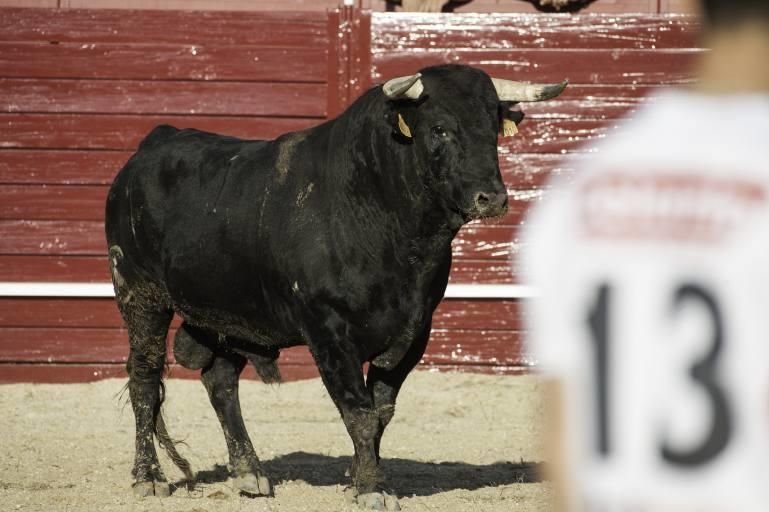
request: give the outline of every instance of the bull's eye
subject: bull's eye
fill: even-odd
[[[447,131],[442,127],[442,126],[438,125],[431,128],[432,135],[437,138],[446,138],[448,135]]]

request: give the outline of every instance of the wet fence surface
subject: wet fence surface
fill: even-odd
[[[502,221],[466,225],[455,242],[451,284],[519,284],[514,256],[522,249],[518,233],[528,207],[546,193],[548,175],[573,173],[573,159],[588,158],[590,142],[606,136],[623,116],[654,98],[663,86],[690,82],[689,63],[701,50],[695,40],[696,22],[688,16],[651,14],[594,14],[572,15],[458,13],[437,15],[373,13],[345,7],[327,12],[255,12],[0,8],[0,282],[108,283],[102,211],[110,181],[146,133],[157,124],[166,123],[249,138],[268,138],[316,124],[337,114],[370,85],[438,63],[460,63],[478,66],[496,77],[541,82],[569,79],[571,85],[558,100],[528,106],[519,136],[500,140],[500,163],[510,197],[510,212]],[[0,295],[0,381],[76,381],[123,375],[128,340],[113,300],[107,297],[36,296]],[[435,314],[433,335],[422,365],[443,369],[508,373],[524,372],[532,363],[521,350],[520,298],[447,298]],[[280,362],[287,379],[318,375],[305,348],[285,350]],[[193,375],[172,364],[172,376]]]

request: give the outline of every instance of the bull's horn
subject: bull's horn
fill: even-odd
[[[418,73],[417,74],[389,79],[383,86],[383,92],[388,99],[394,100],[406,98],[415,100],[419,98],[424,89],[420,78],[422,74]]]
[[[507,80],[503,79],[492,78],[492,81],[499,97],[500,101],[521,102],[531,102],[542,101],[554,98],[561,94],[568,84],[568,80],[565,80],[559,84],[532,84]]]

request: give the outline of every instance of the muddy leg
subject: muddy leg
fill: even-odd
[[[319,368],[324,383],[332,399],[340,411],[346,428],[354,446],[355,452],[353,464],[356,468],[353,477],[353,493],[358,504],[365,508],[376,510],[399,510],[397,499],[385,491],[386,481],[377,460],[375,442],[378,430],[379,417],[375,410],[371,396],[365,386],[361,362],[357,358],[356,347],[346,342],[338,340],[325,339],[321,346],[313,346],[312,351]]]
[[[262,469],[247,432],[241,413],[238,390],[239,384],[239,376],[245,365],[246,358],[238,354],[217,352],[211,365],[202,371],[201,379],[206,388],[212,405],[222,426],[230,457],[230,468],[234,475],[233,485],[238,490],[255,495],[271,495],[271,486],[269,480]]]
[[[135,461],[132,473],[135,480],[133,487],[136,496],[168,496],[170,492],[168,483],[160,468],[153,440],[156,419],[159,413],[161,402],[161,380],[166,354],[166,334],[172,315],[171,311],[152,311],[148,308],[126,305],[121,310],[128,326],[130,350],[127,366],[129,381],[128,387],[136,425],[136,446]]]
[[[377,432],[374,439],[376,458],[380,461],[380,449],[381,439],[384,431],[394,415],[396,398],[405,379],[422,358],[429,338],[430,329],[429,325],[422,334],[412,345],[401,361],[394,367],[390,369],[382,368],[373,363],[369,367],[366,385],[371,395],[378,418]]]

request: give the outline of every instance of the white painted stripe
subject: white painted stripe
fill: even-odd
[[[56,282],[0,282],[0,297],[114,297],[113,287],[111,283],[78,283]],[[445,293],[445,298],[458,299],[514,299],[535,297],[537,293],[534,287],[523,285],[490,285],[468,284],[449,284]]]
[[[113,285],[110,283],[78,283],[56,282],[0,282],[0,296],[11,297],[114,297]]]

